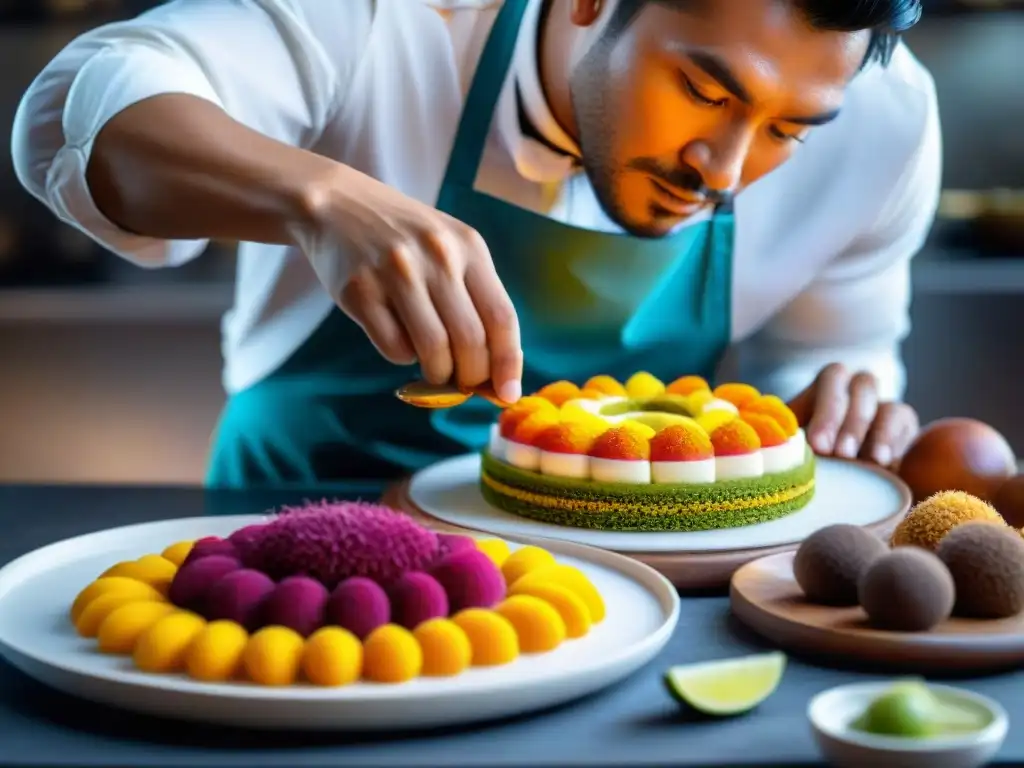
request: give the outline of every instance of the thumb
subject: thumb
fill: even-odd
[[[813,416],[817,389],[817,378],[812,383],[790,400],[787,404],[797,418],[798,424],[802,427],[806,427]]]

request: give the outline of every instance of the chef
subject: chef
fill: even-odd
[[[909,329],[910,263],[933,221],[940,184],[940,135],[933,81],[898,38],[921,14],[915,0],[174,0],[136,18],[89,31],[60,52],[33,82],[19,107],[13,134],[14,164],[22,184],[64,221],[141,268],[173,267],[199,257],[211,239],[239,242],[235,304],[223,319],[224,383],[229,397],[214,435],[207,482],[212,486],[331,484],[335,491],[365,496],[399,475],[483,444],[495,409],[479,398],[449,410],[417,410],[394,399],[393,390],[420,373],[429,381],[472,385],[489,380],[509,402],[549,381],[648,371],[666,381],[684,373],[745,382],[790,398],[818,454],[896,461],[918,428],[914,411],[899,400],[905,384],[899,346]]]

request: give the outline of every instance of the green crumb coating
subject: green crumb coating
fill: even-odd
[[[801,509],[809,503],[814,494],[815,462],[813,453],[807,447],[805,463],[794,469],[761,477],[723,481],[710,484],[653,484],[605,483],[579,479],[548,476],[514,467],[493,457],[486,450],[482,456],[481,490],[486,500],[495,507],[516,515],[561,526],[605,530],[656,532],[709,530],[739,527],[771,521]]]

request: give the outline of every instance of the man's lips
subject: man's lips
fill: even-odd
[[[705,206],[707,202],[705,198],[680,191],[672,188],[659,180],[652,178],[651,183],[655,190],[658,204],[669,212],[681,216],[691,215]]]

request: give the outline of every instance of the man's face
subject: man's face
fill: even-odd
[[[624,31],[606,25],[615,16],[616,2],[601,11],[601,17],[584,33],[594,40],[573,69],[569,88],[586,172],[603,207],[628,233],[657,238],[727,193],[735,194],[788,159],[814,127],[831,120],[841,107],[845,88],[856,73],[865,54],[870,34],[815,31],[789,3],[776,0],[682,0],[673,2],[648,2]]]

